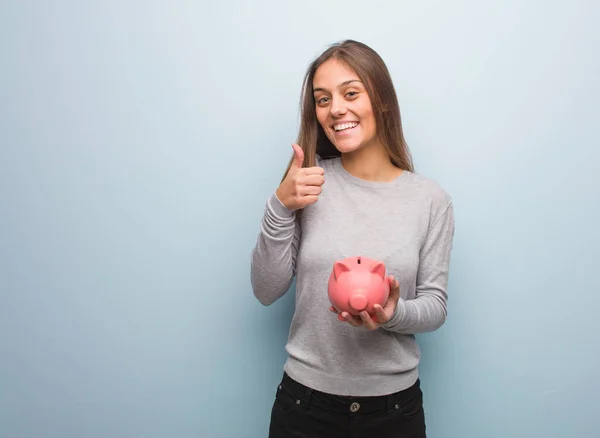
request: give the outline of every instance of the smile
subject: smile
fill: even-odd
[[[358,124],[357,122],[350,122],[352,123],[347,123],[335,125],[333,127],[334,131],[338,132],[354,128],[359,125]]]

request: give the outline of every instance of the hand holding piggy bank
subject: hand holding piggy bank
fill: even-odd
[[[351,257],[335,262],[328,284],[328,298],[339,313],[344,312],[357,316],[364,310],[371,316],[375,315],[374,305],[378,304],[383,307],[387,302],[390,292],[390,285],[386,275],[386,268],[382,262],[365,257]]]

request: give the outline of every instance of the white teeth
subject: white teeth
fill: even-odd
[[[356,127],[359,124],[354,122],[353,122],[351,123],[342,124],[338,125],[335,125],[334,128],[335,131],[339,131],[347,129]]]

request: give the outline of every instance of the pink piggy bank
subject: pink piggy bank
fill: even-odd
[[[382,262],[365,257],[351,257],[335,262],[328,284],[328,297],[334,307],[340,312],[345,311],[353,315],[357,315],[365,309],[373,318],[375,313],[373,306],[377,304],[384,306],[388,299],[390,291],[390,286],[386,276],[386,268]]]

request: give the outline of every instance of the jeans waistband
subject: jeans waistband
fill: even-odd
[[[410,387],[406,389],[392,394],[379,396],[371,396],[367,397],[363,396],[344,396],[324,393],[308,387],[293,379],[285,372],[280,385],[280,389],[287,391],[304,404],[341,413],[360,414],[366,414],[384,410],[388,411],[400,408],[408,398],[414,397],[416,391],[420,391],[420,383],[419,379]]]

